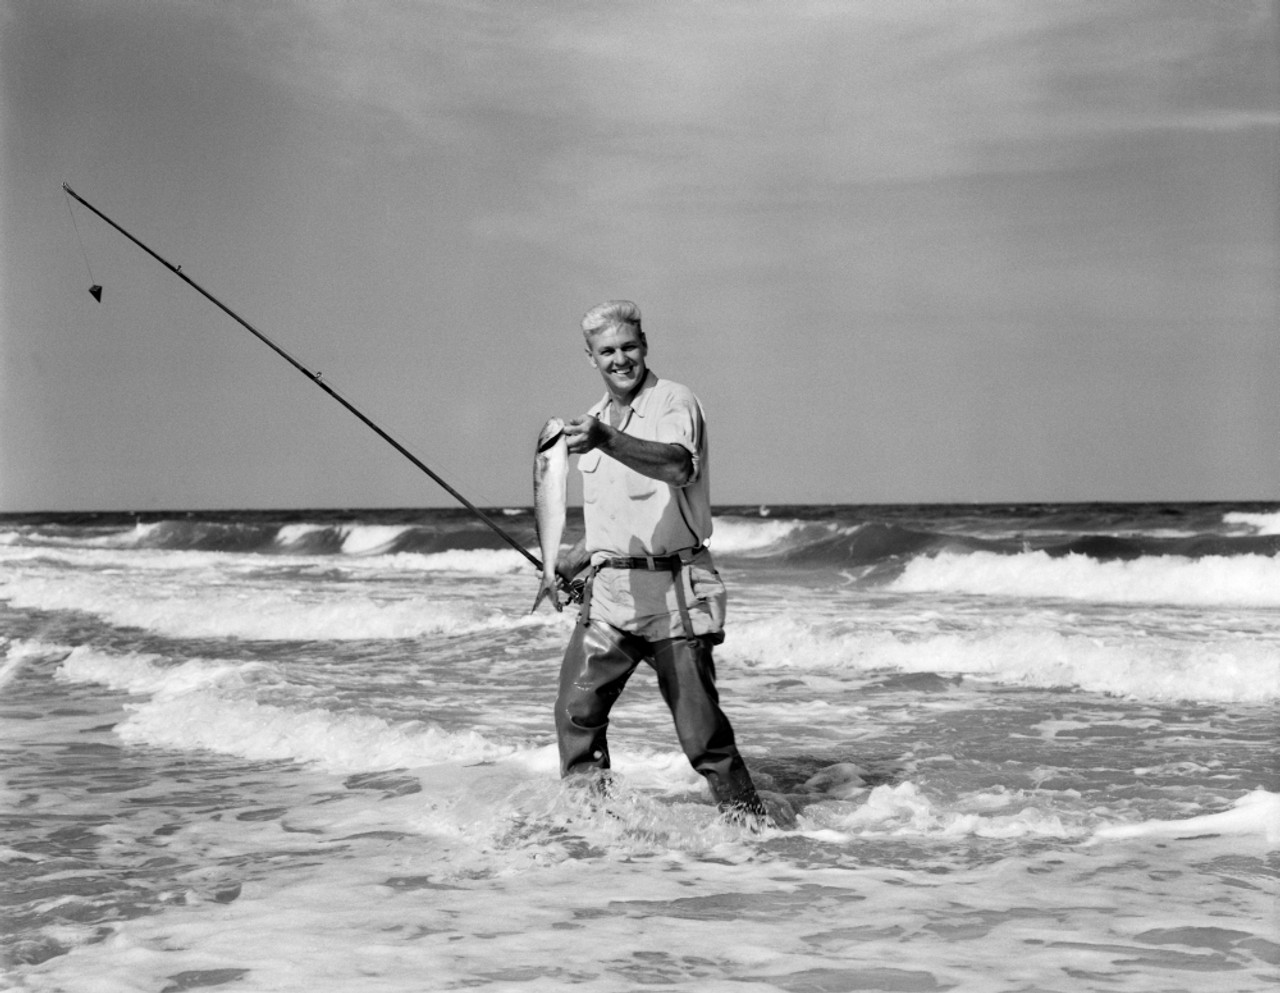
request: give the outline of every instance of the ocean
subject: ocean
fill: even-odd
[[[461,510],[8,515],[0,519],[1,987],[31,991],[172,993],[185,990],[398,993],[450,990],[840,993],[856,991],[1251,993],[1280,987],[1280,504],[1071,505],[719,507],[712,547],[730,591],[728,637],[716,656],[721,698],[758,785],[797,813],[796,829],[755,832],[723,822],[681,754],[651,671],[641,666],[614,711],[610,734],[617,789],[601,804],[559,782],[551,710],[572,613],[530,612],[538,577],[525,559]],[[491,512],[527,548],[536,549],[531,512],[512,507]]]

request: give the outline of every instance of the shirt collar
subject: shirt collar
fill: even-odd
[[[631,404],[631,410],[637,416],[644,418],[650,410],[653,387],[658,383],[658,378],[653,371],[649,369],[639,391],[634,398]],[[592,416],[600,417],[607,411],[612,401],[611,395],[606,392],[593,410]]]

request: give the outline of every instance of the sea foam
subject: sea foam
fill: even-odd
[[[1094,832],[1097,839],[1112,840],[1138,838],[1196,838],[1208,836],[1252,836],[1264,839],[1271,848],[1280,847],[1280,795],[1260,788],[1234,801],[1230,809],[1216,813],[1171,820],[1154,820],[1130,824],[1105,826]]]
[[[1188,641],[1172,638],[1110,644],[1101,639],[1034,628],[907,637],[888,633],[852,633],[836,625],[798,622],[789,618],[737,622],[731,627],[721,653],[727,660],[768,668],[779,667],[819,672],[831,669],[878,670],[966,674],[1008,684],[1048,688],[1074,688],[1145,700],[1266,703],[1280,699],[1280,645],[1266,640],[1224,639],[1217,641]]]
[[[1280,535],[1280,512],[1266,513],[1229,512],[1224,517],[1224,524],[1243,525],[1253,529],[1257,535]]]
[[[890,587],[900,592],[955,592],[972,594],[1055,598],[1107,603],[1157,603],[1198,605],[1280,606],[1280,559],[1257,555],[1225,557],[1212,556],[1196,559],[1175,556],[1139,558],[1135,560],[1101,562],[1082,555],[1052,556],[1041,551],[1004,556],[987,552],[960,554],[947,552],[912,560]]]
[[[230,637],[253,640],[344,640],[412,638],[504,629],[539,620],[510,616],[483,604],[425,596],[379,599],[338,586],[300,591],[274,586],[254,591],[211,584],[206,587],[145,584],[136,577],[130,586],[101,573],[72,573],[56,578],[25,578],[0,588],[0,593],[16,605],[50,609],[77,610],[94,614],[119,627],[134,627],[177,638]]]
[[[518,552],[508,549],[459,549],[431,553],[407,552],[374,555],[362,558],[343,559],[339,568],[355,573],[382,571],[390,573],[433,572],[499,576],[528,571],[533,575],[531,563]]]
[[[49,656],[66,655],[71,649],[64,646],[52,645],[34,641],[19,640],[9,641],[0,637],[0,647],[4,652],[4,656],[0,663],[0,690],[14,680],[26,664],[31,660]]]
[[[850,837],[928,837],[942,840],[968,838],[1081,838],[1088,833],[1080,818],[1065,819],[1063,814],[1038,805],[1030,798],[1013,794],[970,797],[965,806],[972,809],[957,809],[932,799],[914,783],[905,782],[895,785],[884,785],[873,788],[861,803],[851,808],[842,806],[833,814],[819,808],[810,812],[802,821],[806,826],[819,826],[846,836],[827,840],[846,840]]]
[[[334,772],[372,771],[447,763],[493,761],[513,756],[516,745],[495,743],[477,732],[452,733],[422,722],[392,722],[373,715],[266,703],[259,699],[259,688],[281,683],[273,668],[267,664],[198,659],[167,667],[159,656],[141,654],[117,655],[79,646],[62,662],[57,676],[69,682],[96,683],[146,699],[125,705],[131,715],[114,729],[124,742],[185,750],[200,749],[257,760],[282,760],[315,763]]]

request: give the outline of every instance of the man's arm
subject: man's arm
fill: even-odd
[[[582,454],[595,448],[599,449],[640,474],[676,486],[685,486],[694,479],[694,464],[692,455],[683,445],[643,440],[619,431],[594,417],[589,415],[568,421],[564,430],[570,454]]]
[[[572,580],[590,564],[590,556],[586,550],[585,536],[577,541],[573,546],[560,552],[557,558],[556,569],[557,573],[566,583]]]

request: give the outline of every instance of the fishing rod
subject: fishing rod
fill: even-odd
[[[399,442],[323,380],[320,373],[311,371],[250,323],[184,273],[181,266],[173,265],[78,194],[64,181],[64,191],[179,277],[254,335],[345,408],[447,492],[530,562],[540,572],[544,564],[498,524],[455,489]]]

